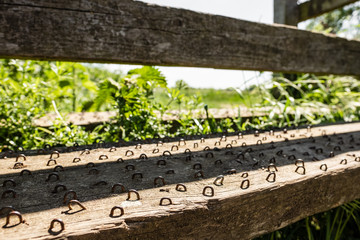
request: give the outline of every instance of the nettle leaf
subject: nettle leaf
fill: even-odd
[[[82,79],[82,86],[83,86],[90,91],[94,93],[96,93],[98,89],[97,85],[93,82],[88,79]]]
[[[59,82],[59,86],[62,88],[69,86],[73,85],[72,84],[69,80],[65,79],[66,80],[60,80]]]
[[[144,88],[149,88],[149,87],[153,88],[158,86],[161,87],[166,87],[167,83],[165,78],[159,70],[151,66],[144,66],[141,68],[133,69],[128,72],[127,78],[136,78],[137,82],[138,85]]]

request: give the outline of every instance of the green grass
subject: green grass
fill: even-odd
[[[222,89],[200,88],[202,89],[190,88],[181,90],[181,92],[184,96],[189,97],[196,96],[201,97],[202,102],[210,108],[235,108],[239,106],[246,106],[258,104],[262,102],[261,96],[257,93],[260,91],[256,88],[251,89],[242,91],[242,92],[245,97],[240,95],[238,91],[234,88]],[[166,90],[158,88],[154,93],[154,100],[162,104],[166,105],[170,99],[168,95]],[[179,109],[179,104],[172,102],[169,106],[170,109]],[[181,106],[182,110],[185,106]]]
[[[360,121],[360,81],[353,77],[299,75],[296,81],[290,81],[280,76],[267,85],[252,86],[246,90],[232,89],[223,90],[190,88],[183,82],[179,81],[175,88],[168,88],[165,77],[155,68],[149,66],[129,71],[126,75],[121,76],[97,69],[86,68],[80,64],[53,62],[23,61],[6,60],[0,62],[0,151],[7,149],[17,150],[20,145],[26,149],[42,148],[44,144],[69,146],[76,142],[80,144],[88,144],[100,139],[110,143],[120,140],[133,140],[168,136],[172,137],[176,136],[241,131],[251,128],[261,129],[342,121]],[[280,230],[261,237],[260,239],[348,239],[360,239],[360,201],[354,201],[331,210],[307,218]],[[71,111],[91,111],[112,110],[118,113],[114,122],[101,125],[90,133],[77,126],[69,125],[60,120],[51,127],[46,129],[33,125],[33,120],[56,109],[59,116]],[[197,119],[192,110],[203,108],[226,108],[239,106],[251,107],[260,106],[272,107],[268,115],[245,120],[240,117],[215,121],[210,115],[205,119]],[[163,113],[169,109],[184,109],[189,110],[180,115],[177,128],[173,129],[171,125],[161,121],[155,111]],[[317,112],[304,111],[305,107],[317,109]]]

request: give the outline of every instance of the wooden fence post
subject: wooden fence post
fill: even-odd
[[[299,12],[297,2],[297,0],[274,0],[274,23],[284,24],[288,25],[297,26],[298,21],[299,17]]]

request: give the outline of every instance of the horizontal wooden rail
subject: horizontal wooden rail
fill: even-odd
[[[116,117],[117,111],[110,111],[106,112],[80,112],[82,113],[75,112],[69,113],[64,116],[66,124],[72,124],[82,126],[93,125],[97,125],[101,124],[105,122],[109,122]],[[234,118],[239,117],[239,113],[242,118],[247,118],[263,116],[268,114],[271,109],[268,107],[265,108],[249,109],[245,107],[241,107],[239,108],[211,109],[208,110],[210,116],[216,119]],[[179,120],[181,115],[187,114],[190,112],[187,110],[169,110],[162,114],[159,112],[155,111],[156,115],[164,121],[174,121]],[[36,126],[44,127],[48,127],[52,126],[58,117],[58,115],[54,113],[50,113],[38,119],[35,119],[34,124]],[[197,109],[191,111],[193,117],[201,119],[206,119],[206,114],[205,110],[201,109]],[[305,109],[308,111],[310,109]]]
[[[324,126],[294,130],[216,137],[184,136],[185,140],[169,142],[162,138],[162,143],[155,139],[147,144],[140,142],[127,146],[117,143],[100,143],[95,146],[80,146],[53,149],[47,148],[38,152],[0,153],[0,183],[4,183],[1,190],[0,215],[0,236],[4,239],[125,239],[250,239],[286,226],[307,216],[324,211],[356,199],[360,198],[360,154],[360,123],[339,125]],[[16,216],[11,218],[9,224],[5,225],[6,215],[10,210],[5,206],[11,206],[21,214],[26,223],[20,223]],[[82,209],[75,204],[71,210],[65,203],[74,197],[71,193],[64,199],[65,193],[71,190],[77,193],[75,197],[86,209]],[[58,223],[49,231],[51,220],[61,218],[66,228],[62,231]],[[140,199],[137,199],[134,191],[127,200],[129,188],[138,190]],[[114,215],[110,215],[111,209],[115,206],[123,207],[123,216],[118,208]]]
[[[322,74],[337,74],[360,75],[360,42],[343,39],[337,37],[304,31],[285,26],[260,24],[221,16],[199,13],[187,10],[156,6],[130,0],[85,0],[81,1],[65,0],[46,1],[42,0],[1,0],[0,5],[0,58],[14,58],[98,62],[200,67],[270,71],[281,72],[302,72]]]
[[[325,13],[355,2],[359,1],[357,0],[311,0],[301,4],[298,6],[299,10],[298,12],[299,14],[299,18],[298,22],[304,21],[308,19],[313,18]]]

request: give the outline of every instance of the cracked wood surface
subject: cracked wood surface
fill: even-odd
[[[27,154],[26,161],[21,157],[17,160],[25,165],[22,169],[13,169],[16,160],[15,155],[1,153],[0,166],[0,183],[12,178],[17,185],[13,188],[17,193],[16,198],[7,197],[0,199],[1,207],[12,205],[16,210],[21,212],[26,222],[15,226],[0,229],[0,235],[5,239],[49,239],[56,238],[79,239],[195,239],[250,239],[265,233],[281,228],[310,215],[327,210],[360,197],[360,186],[356,184],[360,179],[360,162],[355,161],[356,156],[360,156],[360,123],[338,125],[315,127],[310,130],[305,129],[276,132],[272,135],[268,132],[263,132],[258,136],[251,134],[240,137],[235,135],[224,138],[205,138],[203,143],[198,137],[188,137],[185,146],[183,141],[166,142],[162,145],[150,144],[134,145],[123,147],[113,144],[117,148],[101,147],[90,149],[89,154],[81,147],[58,149],[61,155],[52,154],[57,163],[52,162],[47,166],[52,150],[47,150],[41,155]],[[88,209],[81,211],[76,207],[71,212],[63,202],[64,191],[52,193],[55,185],[60,183],[77,192],[78,199]],[[116,183],[121,183],[128,189],[138,189],[141,199],[137,201],[126,201],[127,193],[111,192],[111,186]],[[53,218],[61,218],[65,224],[65,230],[55,235],[47,231]],[[265,181],[269,174],[267,167],[274,156],[277,169],[275,182]],[[64,171],[58,172],[59,180],[45,181],[56,165],[63,165]],[[116,205],[124,207],[124,216],[113,218],[109,216],[111,208]],[[306,174],[296,173],[295,159],[303,158]],[[213,186],[215,193],[213,197],[201,195],[205,186]],[[154,186],[154,179],[159,176],[163,176],[166,182],[166,186]],[[173,204],[166,206],[158,206],[162,197],[170,198]],[[187,188],[186,192],[175,191],[176,183],[184,183]],[[94,175],[89,174],[90,168],[86,167],[92,161],[99,173]],[[213,184],[215,178],[220,175],[224,175],[223,185],[217,186]],[[200,163],[204,178],[195,178],[195,174]],[[19,174],[24,168],[32,171],[32,176],[20,176]],[[244,180],[249,180],[249,188],[243,190],[240,186]],[[3,211],[0,216],[0,226],[5,225],[5,216]],[[144,178],[132,177],[134,173],[142,173]],[[165,150],[171,151],[172,156],[162,156]],[[128,149],[134,152],[134,156],[125,156]],[[158,165],[158,160],[165,160],[167,165]],[[327,172],[320,169],[321,164],[326,164]],[[145,154],[149,159],[139,159],[140,154]],[[229,170],[236,170],[237,174],[229,174]],[[12,186],[2,186],[2,192]],[[175,174],[168,174],[167,170],[174,170]],[[106,184],[95,186],[103,180]],[[187,147],[192,153],[184,153]],[[72,162],[78,156],[81,161]],[[10,223],[15,224],[16,219],[12,218]],[[116,162],[121,157],[125,162]],[[330,152],[334,153],[334,157],[329,157]],[[192,160],[185,160],[190,155]],[[211,150],[204,150],[207,146]],[[245,171],[249,177],[244,176]]]
[[[199,13],[187,10],[156,6],[130,0],[57,0],[53,1],[37,0],[1,0],[0,5],[0,58],[13,58],[97,62],[105,62],[172,66],[182,66],[286,72],[297,72],[360,75],[360,43],[328,35],[314,33],[280,25],[269,25],[214,15]]]

